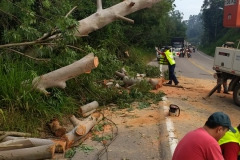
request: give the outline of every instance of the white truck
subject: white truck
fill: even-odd
[[[228,91],[233,91],[233,99],[235,103],[239,106],[240,106],[240,49],[237,49],[232,47],[234,43],[232,42],[226,42],[224,46],[220,47],[216,47],[214,59],[213,68],[216,72],[218,76],[217,76],[219,79],[218,84],[212,89],[208,95],[209,98],[215,91],[216,91],[218,87],[222,85],[224,81],[229,80],[230,80],[230,82],[228,86]]]

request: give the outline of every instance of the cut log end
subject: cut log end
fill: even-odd
[[[86,127],[82,125],[79,125],[76,130],[76,134],[80,136],[82,136],[86,134]]]
[[[55,153],[65,153],[66,145],[67,145],[66,141],[62,140],[52,140],[55,144]]]
[[[56,136],[59,137],[63,136],[66,132],[66,129],[64,128],[60,128],[56,130],[55,133]]]
[[[93,62],[95,67],[96,67],[100,64],[99,63],[98,57],[94,57],[94,58]]]
[[[50,129],[54,134],[55,136],[60,137],[62,137],[65,133],[66,135],[66,129],[60,125],[60,123],[57,119],[53,119],[51,122],[51,123],[48,124],[50,128]]]

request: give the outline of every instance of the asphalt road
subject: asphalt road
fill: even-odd
[[[192,53],[192,57],[190,58],[175,58],[176,62],[176,65],[175,72],[179,75],[186,77],[192,78],[209,79],[213,79],[214,70],[212,69],[213,63],[213,57],[208,56],[204,54],[199,51],[194,52],[196,53]]]

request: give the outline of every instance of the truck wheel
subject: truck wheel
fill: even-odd
[[[233,91],[233,99],[236,105],[238,105],[240,108],[240,84],[237,84]]]

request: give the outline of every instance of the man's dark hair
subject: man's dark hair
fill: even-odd
[[[205,126],[210,127],[208,128],[214,129],[220,126],[224,127],[222,128],[225,129],[227,128],[228,129],[230,128],[226,126],[223,126],[212,121],[209,121],[209,120],[205,122]]]

